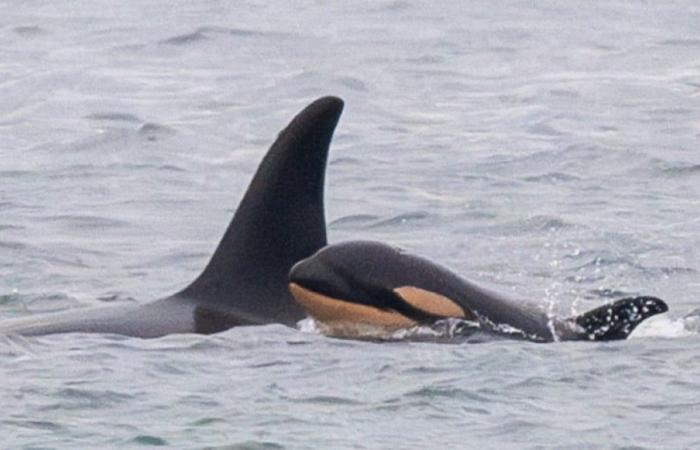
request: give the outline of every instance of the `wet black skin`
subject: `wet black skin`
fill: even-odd
[[[438,319],[411,307],[392,291],[396,288],[410,286],[437,293],[454,301],[469,315],[475,314],[481,331],[511,338],[545,342],[560,340],[611,340],[624,339],[646,318],[667,311],[667,306],[662,300],[652,297],[638,297],[622,299],[573,318],[551,318],[540,308],[530,303],[511,299],[480,287],[460,277],[451,271],[423,258],[409,254],[383,243],[367,241],[353,241],[327,246],[312,256],[294,265],[289,276],[290,282],[312,291],[332,298],[398,312],[420,323],[429,323]]]
[[[0,334],[42,335],[53,333],[78,332],[110,333],[149,338],[175,333],[214,333],[239,325],[280,323],[292,326],[305,315],[289,293],[287,287],[288,272],[294,263],[312,254],[326,244],[326,231],[323,200],[324,180],[329,144],[343,108],[343,101],[334,97],[325,97],[317,100],[301,111],[279,135],[263,159],[218,247],[203,272],[188,286],[176,294],[146,304],[74,310],[64,313],[34,316],[0,322]]]

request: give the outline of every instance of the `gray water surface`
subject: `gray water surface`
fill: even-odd
[[[459,345],[351,342],[275,325],[235,329],[213,336],[180,335],[153,340],[74,334],[36,338],[0,337],[0,448],[139,448],[162,445],[177,448],[697,448],[700,444],[700,321],[683,316],[700,305],[700,7],[694,2],[456,2],[384,1],[328,5],[324,2],[131,2],[0,2],[0,319],[121,302],[145,302],[184,287],[206,264],[266,148],[291,117],[315,97],[331,94],[345,98],[346,108],[332,146],[326,194],[330,240],[374,239],[393,243],[444,264],[476,282],[547,306],[554,314],[569,315],[627,295],[650,294],[666,299],[672,311],[645,324],[626,342],[537,344],[509,341]]]

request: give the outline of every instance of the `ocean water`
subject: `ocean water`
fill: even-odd
[[[306,104],[321,95],[340,95],[347,103],[330,152],[326,200],[330,240],[373,239],[394,243],[450,267],[475,282],[548,306],[554,314],[570,315],[626,295],[647,294],[665,298],[671,311],[644,324],[625,342],[537,344],[511,341],[450,345],[410,342],[380,343],[333,340],[304,325],[298,330],[275,325],[234,329],[214,336],[181,335],[145,340],[115,336],[70,334],[35,338],[0,337],[0,449],[172,447],[186,449],[431,448],[698,448],[700,443],[700,318],[686,315],[700,304],[700,7],[693,1],[521,2],[300,2],[38,1],[0,3],[0,319],[121,302],[145,302],[181,289],[202,269],[221,236],[259,160],[280,129]]]

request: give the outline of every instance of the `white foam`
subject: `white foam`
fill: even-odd
[[[304,333],[322,334],[321,330],[314,319],[310,317],[300,320],[297,324],[297,329]]]
[[[397,340],[393,335],[394,330],[378,326],[359,323],[341,322],[330,324],[325,324],[311,318],[307,318],[297,322],[297,328],[301,331],[305,333],[319,334],[331,337],[364,340]]]
[[[657,337],[676,338],[689,336],[697,334],[700,329],[700,324],[694,325],[692,322],[697,318],[670,318],[664,315],[660,315],[647,319],[638,326],[630,336],[630,339]]]

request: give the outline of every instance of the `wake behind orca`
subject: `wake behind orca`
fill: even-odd
[[[323,190],[328,151],[331,139],[343,108],[343,101],[334,97],[325,97],[317,100],[301,111],[279,135],[262,161],[221,241],[203,272],[188,286],[174,295],[146,304],[86,309],[7,320],[0,323],[0,334],[38,335],[71,332],[111,333],[146,338],[152,338],[174,333],[214,333],[239,325],[280,323],[292,326],[304,316],[304,312],[293,300],[287,289],[287,276],[292,265],[326,245],[326,231],[323,200]]]
[[[519,302],[482,288],[423,258],[411,255],[383,243],[367,241],[357,241],[331,245],[295,265],[290,272],[290,291],[311,317],[321,324],[322,330],[333,336],[349,338],[391,338],[393,332],[423,325],[430,325],[449,319],[457,319],[461,321],[456,334],[466,337],[474,333],[540,342],[567,340],[583,340],[602,341],[626,339],[645,318],[668,311],[667,305],[658,298],[645,296],[626,298],[604,305],[578,316],[566,318],[551,317],[535,305],[527,302]]]

